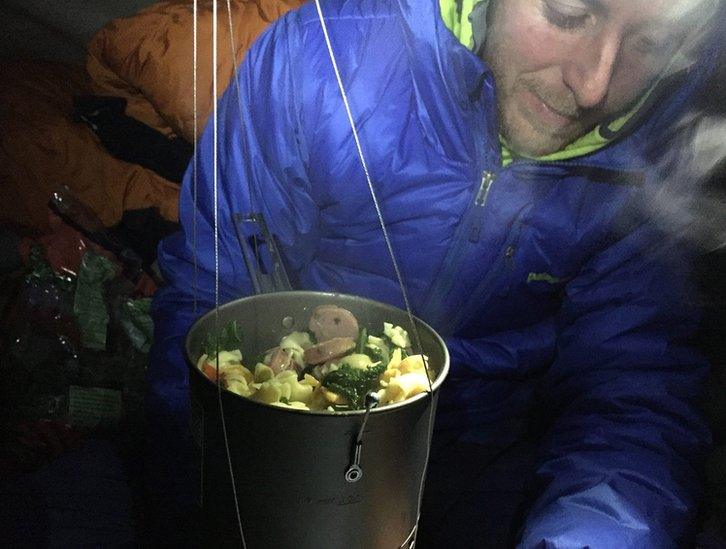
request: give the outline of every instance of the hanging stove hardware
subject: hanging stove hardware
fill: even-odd
[[[414,548],[438,389],[448,373],[449,357],[443,341],[435,331],[412,314],[404,284],[378,202],[324,20],[319,0],[315,0],[321,27],[365,177],[406,306],[404,310],[358,296],[310,291],[293,291],[279,250],[261,212],[233,213],[238,243],[256,295],[220,305],[217,212],[217,111],[214,103],[215,308],[200,318],[190,330],[185,342],[190,376],[192,438],[200,471],[200,503],[208,534],[219,543],[254,548],[410,549]],[[253,347],[243,350],[243,356],[251,356],[278,343],[281,336],[307,327],[307,320],[315,307],[330,304],[350,310],[369,333],[376,333],[385,321],[402,326],[410,332],[415,351],[426,355],[438,374],[427,392],[398,403],[379,407],[375,393],[366,394],[365,409],[332,413],[303,411],[264,404],[224,391],[195,367],[208,334],[217,332],[231,320],[236,320],[247,344]],[[217,98],[216,55],[217,0],[213,0],[213,96]],[[194,97],[196,130],[197,0],[194,0]],[[196,153],[194,159],[194,197],[196,210]],[[236,66],[233,77],[236,86]]]
[[[374,397],[367,398],[366,409],[332,413],[306,411],[263,404],[223,390],[220,395],[228,434],[226,445],[218,401],[218,386],[197,369],[194,363],[217,320],[223,326],[234,318],[251,348],[243,350],[243,356],[254,356],[258,351],[274,346],[283,334],[306,328],[311,311],[320,305],[333,304],[352,311],[361,326],[379,326],[385,321],[405,326],[409,318],[404,310],[356,296],[308,291],[293,291],[261,294],[233,301],[207,313],[193,325],[186,342],[192,402],[192,424],[200,475],[203,514],[210,530],[222,543],[239,544],[234,501],[228,473],[226,446],[230,451],[239,508],[247,546],[251,549],[281,548],[298,549],[394,549],[401,546],[409,547],[417,521],[420,484],[428,456],[429,423],[439,388],[448,371],[448,354],[441,338],[423,322],[417,321],[422,346],[438,373],[432,396],[426,392],[394,405],[376,406]]]

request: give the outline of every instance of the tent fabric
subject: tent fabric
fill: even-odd
[[[106,151],[90,129],[72,118],[74,96],[90,93],[90,82],[82,67],[40,61],[4,62],[0,68],[3,78],[0,84],[0,127],[4,128],[0,136],[0,198],[3,204],[12,204],[13,208],[2,208],[0,223],[29,227],[43,232],[48,229],[48,202],[53,192],[63,185],[67,185],[76,197],[92,209],[106,226],[112,226],[121,220],[124,211],[153,207],[165,218],[172,221],[178,218],[178,186],[147,169],[118,160]]]
[[[87,69],[92,79],[95,93],[123,97],[128,100],[127,114],[168,135],[176,132],[190,142],[194,140],[193,8],[190,1],[169,1],[159,3],[131,17],[114,20],[98,32],[90,42]],[[219,96],[225,89],[235,69],[252,43],[271,21],[301,4],[301,0],[232,0],[231,5],[232,34],[234,45],[234,56],[231,51],[229,20],[226,3],[220,3],[218,10],[218,44],[217,63]],[[212,108],[212,1],[199,1],[198,28],[197,106],[199,135]]]

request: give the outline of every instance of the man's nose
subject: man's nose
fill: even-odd
[[[616,35],[603,33],[583,42],[577,51],[573,52],[563,68],[563,76],[566,84],[571,89],[580,108],[587,109],[595,107],[601,104],[607,96],[615,67],[618,59],[620,47],[620,38]]]

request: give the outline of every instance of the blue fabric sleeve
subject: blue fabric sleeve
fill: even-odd
[[[217,284],[220,304],[254,293],[244,262],[234,220],[234,214],[262,212],[283,253],[293,267],[305,264],[301,256],[309,247],[317,222],[317,210],[309,195],[306,174],[296,130],[300,113],[295,103],[291,69],[296,63],[288,51],[303,51],[301,45],[290,46],[289,41],[297,39],[294,30],[294,14],[288,14],[269,28],[249,51],[238,72],[237,82],[232,81],[218,104],[217,159],[217,177],[215,182],[214,126],[211,114],[195,153],[197,161],[190,164],[185,175],[180,196],[180,221],[183,231],[163,241],[159,246],[158,263],[166,285],[155,294],[152,310],[155,327],[155,341],[150,352],[146,394],[147,414],[153,447],[152,458],[160,461],[155,468],[159,482],[166,474],[170,485],[160,488],[175,496],[185,491],[186,479],[173,480],[181,474],[169,462],[188,460],[188,421],[189,417],[188,368],[184,353],[184,343],[187,332],[196,319],[215,306]]]
[[[699,487],[699,460],[709,444],[709,433],[695,407],[708,367],[687,345],[687,339],[696,327],[697,315],[687,282],[688,260],[652,229],[641,225],[594,257],[570,284],[557,323],[557,357],[546,378],[542,393],[557,418],[545,441],[537,471],[540,492],[528,516],[519,547],[526,548],[665,548],[679,546],[697,510]]]
[[[239,70],[237,82],[231,83],[218,105],[217,178],[214,177],[214,127],[211,115],[196,151],[198,162],[190,164],[184,179],[180,199],[180,221],[183,231],[161,242],[158,261],[166,286],[155,294],[153,309],[156,330],[149,375],[152,399],[159,395],[158,409],[176,414],[180,407],[169,403],[169,395],[174,400],[186,400],[186,368],[182,350],[183,340],[192,322],[216,304],[215,288],[218,283],[220,304],[253,292],[242,254],[234,219],[235,215],[262,211],[286,258],[294,268],[305,263],[300,257],[310,246],[302,241],[309,241],[317,224],[317,210],[310,196],[297,133],[299,110],[294,101],[291,66],[296,62],[283,49],[295,51],[301,46],[288,46],[291,17],[284,17],[268,29],[253,46]]]

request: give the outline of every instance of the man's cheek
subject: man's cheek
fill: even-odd
[[[512,58],[517,60],[522,63],[536,67],[540,59],[545,59],[547,55],[547,49],[543,47],[542,41],[547,42],[547,37],[543,36],[539,30],[537,25],[527,24],[514,24],[510,29],[510,34],[507,38],[506,42]]]
[[[603,114],[607,116],[618,113],[627,109],[636,101],[648,85],[648,80],[644,79],[642,74],[629,74],[623,71],[619,71],[610,84]]]

